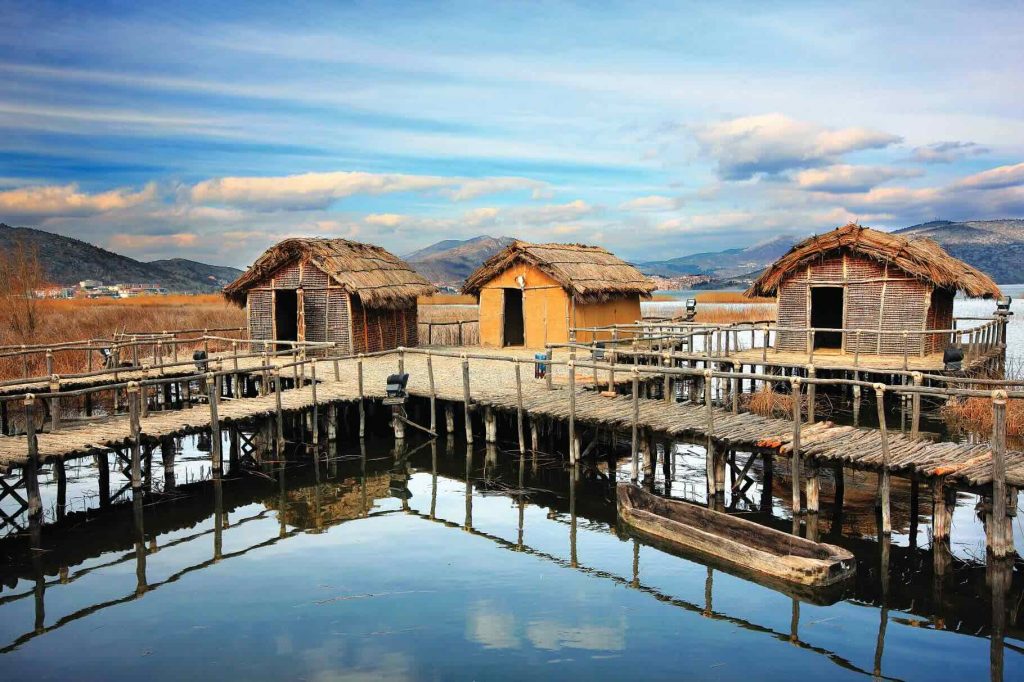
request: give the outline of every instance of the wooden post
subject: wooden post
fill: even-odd
[[[50,399],[51,425],[51,432],[55,432],[59,431],[61,423],[61,399],[56,395]],[[60,390],[60,378],[56,375],[50,375],[49,389],[52,394],[59,394]]]
[[[493,408],[490,406],[485,406],[483,415],[484,419],[485,433],[485,443],[492,444],[497,442],[497,418]]]
[[[445,411],[445,423],[447,434],[453,434],[455,429],[454,407],[451,402],[446,402],[444,407]]]
[[[921,407],[921,394],[915,391],[912,395],[912,414],[911,437],[915,439],[919,438],[920,429]],[[913,378],[913,385],[918,388],[922,387],[923,379],[922,372],[914,372],[912,376]]]
[[[35,397],[33,394],[27,394],[24,399],[25,422],[25,426],[27,445],[27,457],[30,465],[33,469],[37,466],[38,454],[38,441],[36,432],[34,411]],[[39,504],[38,508],[33,510],[31,506],[31,499],[29,514],[41,513],[41,503],[37,493],[36,500]]]
[[[807,473],[805,485],[806,504],[808,513],[816,514],[819,510],[820,485],[819,470],[817,463],[812,460],[808,460]]]
[[[571,463],[575,464],[577,460],[575,420],[576,414],[575,370],[575,361],[571,358],[568,362],[569,404],[568,428],[569,446],[569,459]]]
[[[530,423],[531,449],[535,454],[539,449],[539,432],[537,419],[531,416]]]
[[[311,360],[311,381],[310,385],[311,389],[312,411],[312,438],[314,446],[319,445],[319,410],[317,394],[317,360]]]
[[[141,430],[140,426],[141,398],[140,388],[138,382],[129,382],[126,391],[128,397],[131,438],[131,486],[135,495],[142,488],[140,441]]]
[[[854,426],[859,426],[860,419],[861,397],[861,385],[854,385],[852,390],[853,396],[853,420]],[[860,381],[860,373],[855,371],[853,374],[853,381]]]
[[[545,382],[547,390],[553,390],[553,373],[554,369],[552,365],[553,355],[553,348],[548,347],[546,352],[545,367]]]
[[[712,371],[706,368],[703,373],[704,379],[704,396],[706,415],[706,466],[707,484],[709,492],[709,499],[721,492],[717,487],[717,483],[715,446],[713,438],[714,430],[713,400],[712,391]]]
[[[877,382],[873,387],[875,392],[881,442],[882,462],[882,471],[880,475],[879,500],[881,505],[882,521],[882,535],[891,535],[890,481],[889,462],[889,449],[884,402],[885,385]]]
[[[471,414],[471,399],[469,362],[466,354],[462,354],[461,358],[463,382],[464,414],[466,439],[467,444],[472,444],[473,440],[473,432]]]
[[[437,434],[436,421],[436,396],[434,376],[432,362],[432,356],[428,350],[426,353],[426,362],[428,377],[430,397],[430,402],[429,406],[430,412],[430,431]]]
[[[801,513],[800,481],[801,471],[801,457],[800,453],[801,441],[801,427],[802,423],[801,410],[801,394],[800,387],[802,382],[799,376],[791,377],[791,393],[793,408],[793,428],[791,462],[792,492],[792,510],[795,517]]]
[[[672,378],[670,373],[666,371],[663,376],[663,398],[666,403],[670,403],[673,401],[672,388]],[[671,352],[666,352],[663,357],[664,368],[670,368],[672,364]]]
[[[1013,542],[1012,533],[1007,537],[1007,522],[1006,457],[1006,413],[1007,393],[1003,390],[992,391],[993,430],[990,442],[992,454],[992,522],[989,527],[990,545],[994,556],[999,559],[1003,558],[1012,553]]]
[[[363,374],[363,355],[359,353],[357,361],[357,378],[358,398],[359,420],[359,438],[362,439],[365,437],[365,410],[364,397]]]
[[[816,370],[813,364],[809,364],[806,369],[808,379],[813,380],[808,382],[806,391],[808,400],[807,415],[807,419],[808,423],[815,423],[815,418],[816,384],[812,382],[816,377]]]
[[[632,443],[631,452],[632,458],[631,481],[635,484],[639,479],[639,462],[638,439],[639,405],[639,370],[635,365],[632,369],[632,405],[633,409],[632,424]]]
[[[284,449],[283,419],[282,402],[281,403],[282,391],[282,379],[280,370],[276,368],[273,371],[274,382],[276,421],[276,454],[279,458]]]
[[[615,371],[614,366],[616,362],[617,358],[616,352],[618,335],[618,331],[615,325],[613,325],[611,336],[611,345],[609,362],[610,366],[609,373],[608,392],[615,392]]]
[[[517,401],[517,425],[518,441],[521,455],[525,454],[524,420],[523,401],[520,364],[518,358],[513,359],[516,379]]]
[[[207,382],[208,388],[208,399],[210,411],[211,447],[211,453],[212,467],[213,471],[218,473],[222,471],[222,449],[220,425],[218,411],[218,402],[216,394],[216,377],[209,373]]]

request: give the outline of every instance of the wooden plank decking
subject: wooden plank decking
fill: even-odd
[[[915,472],[924,477],[943,475],[975,486],[991,483],[991,457],[988,445],[929,442],[890,432],[890,471],[900,474]],[[803,426],[801,455],[825,463],[840,463],[860,469],[878,469],[881,465],[878,430],[821,423]],[[770,450],[788,456],[792,434],[792,422],[713,408],[714,440],[729,448]],[[55,433],[38,434],[39,456],[44,459],[72,456],[123,445],[130,438],[130,424],[125,414],[85,423],[76,423]],[[707,410],[706,406],[641,399],[639,427],[683,440],[707,438]],[[470,360],[470,385],[474,404],[509,411],[516,410],[515,364],[501,360]],[[623,396],[605,397],[588,389],[581,381],[576,388],[576,420],[580,423],[627,430],[632,426],[631,399]],[[523,381],[523,405],[527,415],[562,420],[569,417],[569,403],[564,384],[549,392],[542,379],[533,379],[532,355],[524,354],[521,369]],[[151,439],[210,427],[209,410],[199,406],[189,409],[150,412],[141,422],[142,433]],[[317,395],[319,404],[358,400],[356,360],[342,360],[339,381],[326,365],[321,369]],[[432,355],[436,395],[439,399],[461,402],[463,394],[460,359]],[[273,394],[264,397],[222,400],[218,410],[221,422],[239,421],[274,414],[277,402]],[[383,398],[386,377],[397,369],[398,354],[364,359],[364,393],[367,398]],[[405,370],[410,373],[409,391],[413,396],[430,397],[425,355],[409,353],[405,357]],[[21,464],[28,454],[24,436],[0,438],[0,467]],[[282,409],[292,411],[312,407],[312,390],[309,386],[282,392]],[[1010,451],[1007,455],[1007,485],[1024,487],[1024,452]]]

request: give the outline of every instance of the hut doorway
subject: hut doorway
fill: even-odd
[[[274,309],[275,341],[298,341],[298,296],[296,290],[282,290],[274,290]],[[291,349],[290,345],[279,345],[278,350]]]
[[[831,286],[811,287],[811,327],[818,329],[823,328],[839,329],[843,328],[844,312],[844,288]],[[814,349],[842,349],[842,332],[823,332],[819,331],[815,333]]]
[[[503,346],[524,346],[524,335],[523,293],[521,289],[505,288],[504,292],[503,325]]]

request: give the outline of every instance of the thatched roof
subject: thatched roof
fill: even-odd
[[[296,260],[303,259],[319,268],[351,294],[357,295],[365,306],[376,308],[398,308],[408,306],[417,296],[435,293],[435,287],[402,260],[381,247],[342,239],[310,238],[291,238],[280,242],[263,253],[244,274],[224,289],[224,295],[231,301],[239,305],[245,305],[246,291],[260,284],[281,267]]]
[[[822,235],[816,235],[797,244],[765,271],[745,293],[749,296],[775,296],[783,280],[814,261],[836,253],[848,252],[893,265],[910,275],[942,289],[959,290],[972,297],[998,297],[1002,295],[995,282],[982,272],[947,253],[938,243],[926,238],[907,239],[898,235],[877,230],[851,223]]]
[[[538,244],[516,241],[489,259],[466,279],[463,289],[464,293],[476,295],[486,283],[516,263],[525,263],[536,267],[556,281],[580,303],[600,302],[621,296],[638,295],[646,298],[657,287],[634,267],[628,264],[601,247],[558,243]]]

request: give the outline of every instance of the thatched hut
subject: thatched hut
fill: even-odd
[[[488,260],[466,279],[462,292],[479,297],[480,345],[541,347],[547,343],[567,342],[570,327],[592,327],[635,322],[641,318],[640,299],[649,297],[655,286],[635,268],[602,248],[575,244],[534,244],[516,241]],[[580,333],[577,338],[581,341],[591,340],[594,334]]]
[[[380,247],[342,239],[292,238],[280,242],[263,253],[246,272],[223,291],[228,300],[246,308],[250,339],[277,341],[335,342],[343,353],[372,352],[417,344],[417,296],[434,293],[434,287],[399,258]]]
[[[934,241],[922,238],[910,239],[850,223],[825,234],[814,236],[797,244],[770,267],[751,285],[746,295],[777,297],[779,330],[777,340],[779,350],[808,352],[808,337],[803,328],[847,329],[847,333],[814,332],[814,348],[882,355],[899,354],[926,355],[944,350],[949,338],[948,334],[907,333],[951,328],[953,320],[953,298],[958,290],[971,297],[1000,297],[999,287],[987,275],[948,254]]]

